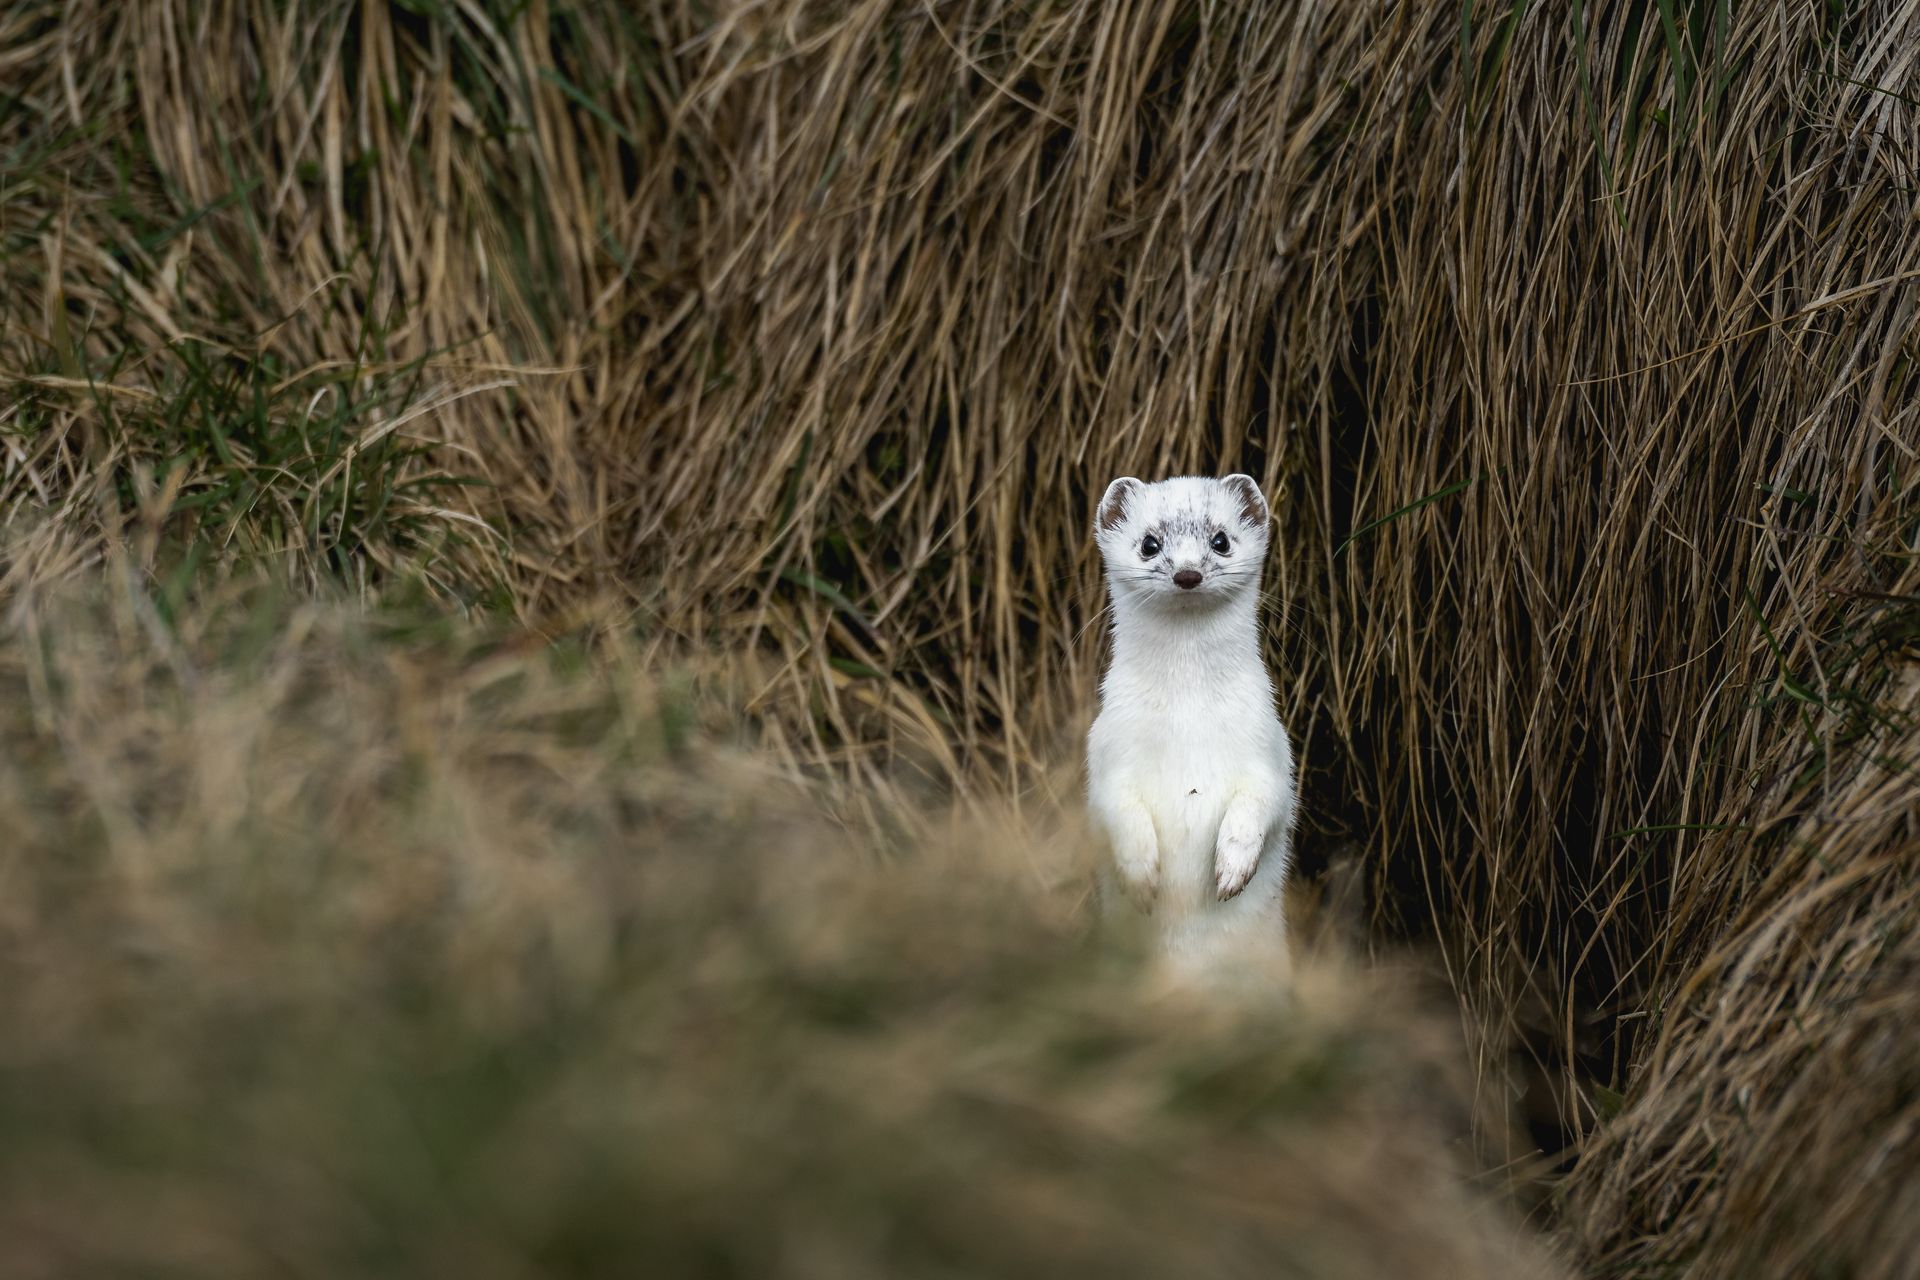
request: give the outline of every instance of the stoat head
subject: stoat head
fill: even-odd
[[[1149,484],[1127,476],[1113,481],[1099,504],[1094,530],[1116,605],[1127,602],[1174,611],[1210,608],[1256,590],[1268,543],[1269,507],[1257,483],[1244,473],[1222,478],[1180,477]]]

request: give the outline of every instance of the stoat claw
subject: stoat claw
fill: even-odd
[[[1225,901],[1239,894],[1250,881],[1257,867],[1261,851],[1261,842],[1256,839],[1232,836],[1223,832],[1216,846],[1216,886],[1219,899]]]

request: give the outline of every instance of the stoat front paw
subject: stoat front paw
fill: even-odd
[[[1264,832],[1242,830],[1230,823],[1223,825],[1217,837],[1215,862],[1217,894],[1220,900],[1225,901],[1240,893],[1250,881],[1258,865],[1264,841]]]
[[[1122,883],[1135,903],[1143,909],[1149,909],[1158,892],[1160,875],[1160,862],[1157,846],[1149,841],[1136,841],[1115,847],[1115,859]]]

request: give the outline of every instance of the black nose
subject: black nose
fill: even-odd
[[[1186,569],[1174,573],[1173,582],[1182,589],[1192,589],[1198,586],[1202,581],[1202,575],[1198,570]]]

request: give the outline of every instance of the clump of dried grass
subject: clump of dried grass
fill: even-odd
[[[9,116],[1,361],[24,380],[0,467],[0,503],[60,509],[151,546],[163,573],[195,535],[331,570],[430,563],[440,593],[481,600],[492,582],[525,619],[613,590],[635,600],[656,643],[728,648],[751,673],[746,702],[776,754],[887,793],[902,756],[963,791],[1016,788],[1069,741],[1099,654],[1097,571],[1083,532],[1090,498],[1113,473],[1246,468],[1284,495],[1272,587],[1288,718],[1304,740],[1313,821],[1363,849],[1380,923],[1440,939],[1473,1024],[1529,1053],[1482,1069],[1526,1088],[1547,1147],[1570,1142],[1593,1248],[1727,1262],[1747,1218],[1794,1200],[1867,1149],[1834,1139],[1832,1162],[1788,1162],[1776,1146],[1676,1137],[1670,1081],[1712,1063],[1718,1106],[1781,1067],[1734,1034],[1793,987],[1760,983],[1721,1024],[1679,998],[1717,989],[1735,950],[1778,945],[1768,922],[1838,911],[1849,921],[1810,942],[1832,971],[1860,928],[1905,927],[1912,862],[1908,680],[1919,402],[1913,394],[1920,241],[1913,233],[1920,13],[1908,0],[1845,7],[1553,6],[1068,4],[526,6],[190,6],[15,6],[0,63],[23,87]],[[241,454],[258,477],[205,533],[193,500],[231,475],[214,441],[183,452],[167,413],[115,417],[124,401],[202,402],[188,334],[217,343],[249,388],[345,375],[340,441],[394,429],[435,452],[396,457],[359,491],[309,439],[304,399],[269,408]],[[1795,1238],[1836,1239],[1897,1203],[1880,1181]],[[434,474],[492,483],[403,502],[412,521],[390,535],[383,492]],[[1848,1000],[1831,1007],[1835,1070],[1879,1006]],[[1839,887],[1817,887],[1787,833],[1808,823]],[[455,537],[460,515],[494,520],[499,536]],[[1862,1242],[1864,1270],[1900,1255]]]
[[[1088,945],[1065,850],[1001,828],[961,827],[908,846],[833,824],[807,798],[706,742],[658,680],[622,659],[596,662],[399,613],[372,619],[231,589],[156,629],[150,598],[119,580],[59,599],[16,597],[0,634],[0,1009],[0,1223],[11,1275],[141,1274],[862,1276],[1051,1275],[1542,1276],[1552,1262],[1463,1180],[1456,1155],[1467,1082],[1459,1046],[1406,990],[1319,967],[1290,1006],[1212,1008],[1143,988],[1126,949]]]
[[[1920,1244],[1920,1049],[1914,1032],[1920,1023],[1920,811],[1912,772],[1920,733],[1920,558],[1900,547],[1914,536],[1920,511],[1910,486],[1901,505],[1864,524],[1860,545],[1831,556],[1814,598],[1810,633],[1766,638],[1778,666],[1761,699],[1787,727],[1767,745],[1753,798],[1722,811],[1699,855],[1677,868],[1652,998],[1658,1032],[1633,1075],[1625,1109],[1590,1143],[1574,1179],[1575,1224],[1588,1257],[1624,1271],[1690,1269],[1711,1275],[1800,1274],[1893,1277],[1908,1273]]]

